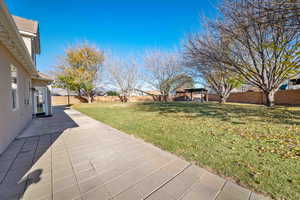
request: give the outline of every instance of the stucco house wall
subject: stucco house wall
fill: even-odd
[[[25,104],[25,97],[27,93],[28,95],[30,77],[28,73],[24,69],[21,64],[17,62],[7,49],[0,43],[0,72],[1,76],[0,81],[0,92],[1,96],[0,109],[1,114],[0,115],[0,153],[3,152],[10,143],[26,126],[32,118],[32,103]],[[12,63],[17,69],[17,79],[18,87],[17,91],[18,101],[18,105],[16,110],[12,110],[11,89],[11,76],[10,67]]]
[[[6,6],[4,1],[0,0],[0,155],[17,135],[21,133],[24,128],[30,123],[32,116],[37,114],[37,99],[32,97],[34,96],[39,97],[34,83],[38,80],[45,83],[41,90],[47,91],[52,80],[38,71],[36,67],[36,55],[41,53],[40,47],[39,26],[37,21],[27,19],[16,16],[12,16]],[[44,110],[48,110],[49,105],[41,102]],[[47,97],[45,92],[41,98],[41,101]],[[13,103],[16,98],[16,108],[13,108]],[[15,77],[17,73],[16,80],[12,79],[12,73]],[[12,91],[16,91],[16,96],[12,95]],[[52,114],[48,111],[48,115]],[[44,114],[41,111],[40,114]]]

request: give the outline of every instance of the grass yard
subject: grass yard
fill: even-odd
[[[85,104],[74,105],[74,108],[98,120],[118,129],[141,138],[163,149],[174,153],[207,169],[211,169],[216,173],[232,178],[241,184],[257,191],[264,192],[276,199],[300,199],[300,108],[292,107],[284,107],[268,108],[256,105],[229,104],[223,105],[212,103],[191,103],[185,102],[179,103],[174,102],[170,103],[133,103],[123,104],[119,103]]]

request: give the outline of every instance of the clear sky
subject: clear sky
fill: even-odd
[[[42,52],[37,61],[39,70],[45,72],[58,62],[57,57],[62,54],[65,47],[76,42],[86,40],[97,45],[100,49],[109,50],[120,56],[127,56],[142,53],[147,49],[154,48],[169,49],[179,45],[181,41],[187,33],[197,30],[201,30],[200,23],[200,16],[214,17],[217,12],[215,7],[218,0],[5,0],[6,3],[11,13],[22,17],[39,21],[40,25],[41,43]]]

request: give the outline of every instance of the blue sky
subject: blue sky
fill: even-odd
[[[39,21],[40,25],[41,42],[42,52],[37,61],[38,67],[41,71],[47,72],[51,67],[58,63],[58,56],[62,55],[64,48],[69,45],[81,41],[86,40],[97,45],[101,49],[110,50],[119,56],[127,56],[131,55],[142,54],[145,50],[153,48],[158,48],[167,50],[179,45],[186,34],[192,31],[201,30],[200,23],[200,16],[215,17],[217,12],[215,8],[217,0],[84,0],[5,0],[6,3],[11,13],[22,17]]]

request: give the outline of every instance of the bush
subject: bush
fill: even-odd
[[[107,96],[119,96],[119,93],[115,91],[108,91],[106,92]]]

